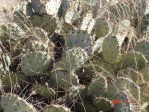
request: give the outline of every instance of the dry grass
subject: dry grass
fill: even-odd
[[[12,20],[12,7],[18,3],[22,1],[23,0],[1,0],[0,3],[0,25],[7,23]]]

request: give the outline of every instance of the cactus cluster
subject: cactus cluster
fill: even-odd
[[[149,49],[148,30],[146,24],[148,20],[148,2],[143,0],[143,2],[129,0],[125,1],[117,0],[106,0],[104,1],[94,0],[28,0],[20,3],[13,7],[13,21],[7,24],[0,26],[0,107],[0,111],[5,112],[88,112],[149,112],[149,97],[148,93],[149,81],[149,56],[148,47]],[[144,4],[147,7],[143,7]],[[139,13],[142,16],[138,16]],[[142,9],[139,8],[140,5]]]

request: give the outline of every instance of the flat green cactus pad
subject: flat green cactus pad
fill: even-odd
[[[85,50],[88,54],[89,55],[93,54],[92,53],[92,49],[93,39],[92,38],[87,32],[83,31],[76,31],[72,32],[72,34],[68,35],[66,39],[66,48],[69,49],[73,48],[74,47],[80,47]]]
[[[17,39],[23,37],[25,33],[17,24],[13,23],[8,23],[10,24],[7,24],[0,26],[0,39],[2,42],[3,44],[5,41],[9,41],[11,39]]]
[[[46,11],[45,10],[46,0],[31,0],[31,6],[34,13],[38,12],[41,13],[45,13]]]
[[[125,92],[130,99],[136,99],[139,103],[140,101],[140,88],[137,83],[133,82],[130,78],[120,77],[118,77],[117,84],[118,91],[125,91]]]
[[[80,100],[85,98],[86,92],[86,88],[82,86],[72,86],[72,87],[68,89],[70,90],[65,96],[65,103],[68,105],[72,103],[74,103],[74,101],[78,101],[79,103]]]
[[[93,104],[98,111],[104,111],[104,112],[112,109],[113,107],[112,103],[111,102],[111,101],[106,98],[102,97],[98,97],[94,99]]]
[[[143,54],[146,59],[149,60],[149,54],[148,50],[149,48],[149,41],[148,40],[144,40],[142,41],[141,41],[138,43],[136,45],[134,49],[134,50],[139,52]]]
[[[32,89],[33,94],[35,91],[35,94],[38,94],[47,98],[51,98],[54,97],[55,93],[55,92],[52,88],[44,86],[37,84],[33,84]]]
[[[33,14],[30,18],[30,20],[33,26],[36,27],[42,28],[46,31],[52,34],[54,31],[55,33],[55,29],[57,28],[57,23],[56,19],[55,19],[50,16],[46,14]]]
[[[120,52],[118,42],[116,38],[117,37],[112,36],[108,36],[110,37],[105,38],[103,42],[102,49],[103,56],[106,61],[111,62],[115,62],[113,61],[117,60],[119,53]]]
[[[143,79],[147,82],[149,82],[149,64],[148,64],[139,71],[142,75]]]
[[[131,112],[130,108],[130,104],[127,98],[127,97],[128,96],[123,93],[119,93],[115,98],[115,100],[113,100],[114,106],[114,112]]]
[[[141,98],[142,104],[149,101],[149,93],[148,95],[149,91],[148,87],[149,88],[148,82],[143,82],[145,83],[141,83],[139,84],[141,91],[140,89],[141,93]],[[142,91],[143,91],[143,92],[142,93]]]
[[[91,84],[88,86],[87,95],[93,99],[96,97],[105,97],[106,93],[107,86],[108,84],[107,85],[107,80],[103,78],[99,79],[101,78],[96,79],[92,80]]]
[[[25,55],[21,61],[20,66],[21,64],[21,68],[24,74],[27,76],[39,75],[40,74],[45,73],[50,69],[51,65],[51,61],[52,57],[47,53],[45,52],[41,52],[40,51],[31,53]]]
[[[1,106],[4,111],[5,112],[37,112],[33,106],[27,102],[25,101],[27,100],[23,99],[16,95],[12,94],[6,94],[1,96],[1,101],[0,102]]]
[[[128,69],[123,69],[119,71],[118,76],[120,77],[124,77],[132,79],[135,83],[136,81],[136,83],[144,80],[142,74],[139,72],[130,68],[126,68]]]
[[[28,36],[26,40],[24,41],[26,41],[24,47],[25,51],[33,51],[31,52],[36,51],[46,51],[48,48],[48,44],[50,43],[47,32],[45,31],[41,28],[35,27],[36,28],[31,28],[30,31],[29,31],[25,34]]]
[[[51,76],[51,80],[58,88],[67,89],[70,87],[72,87],[74,85],[78,85],[79,83],[79,79],[78,78],[73,72],[69,73],[67,71],[59,70],[58,71],[54,71],[56,72],[52,75]]]
[[[144,67],[147,62],[144,56],[145,55],[140,54],[142,53],[136,52],[127,52],[129,53],[124,53],[126,54],[122,55],[122,58],[120,59],[119,66],[120,69],[124,69],[129,68],[139,69],[143,67]]]
[[[84,49],[78,47],[74,47],[73,49],[68,50],[59,63],[56,63],[55,67],[53,67],[57,70],[58,69],[69,71],[73,72],[71,71],[75,71],[84,65],[88,58],[88,56]]]
[[[96,36],[96,39],[103,37],[104,37],[109,34],[111,30],[110,29],[110,25],[106,19],[98,19],[98,21],[97,19],[93,28],[92,33],[93,35],[95,32]]]
[[[64,106],[58,105],[50,105],[52,106],[45,107],[43,110],[43,112],[71,112],[70,109]]]
[[[20,74],[8,74],[10,75],[7,74],[3,76],[2,75],[2,80],[3,88],[6,89],[15,88],[24,84],[25,82],[26,80],[27,82],[27,79],[24,75]]]
[[[117,94],[117,89],[114,82],[109,82],[111,83],[108,83],[106,94],[106,98],[110,99],[114,99],[114,98]]]

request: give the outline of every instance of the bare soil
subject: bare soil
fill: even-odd
[[[11,21],[12,21],[13,18],[12,13],[12,7],[18,3],[22,1],[23,0],[0,0],[0,25],[5,24]]]

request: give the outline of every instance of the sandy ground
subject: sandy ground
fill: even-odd
[[[0,0],[0,25],[4,24],[12,20],[12,7],[21,1],[23,0]]]

